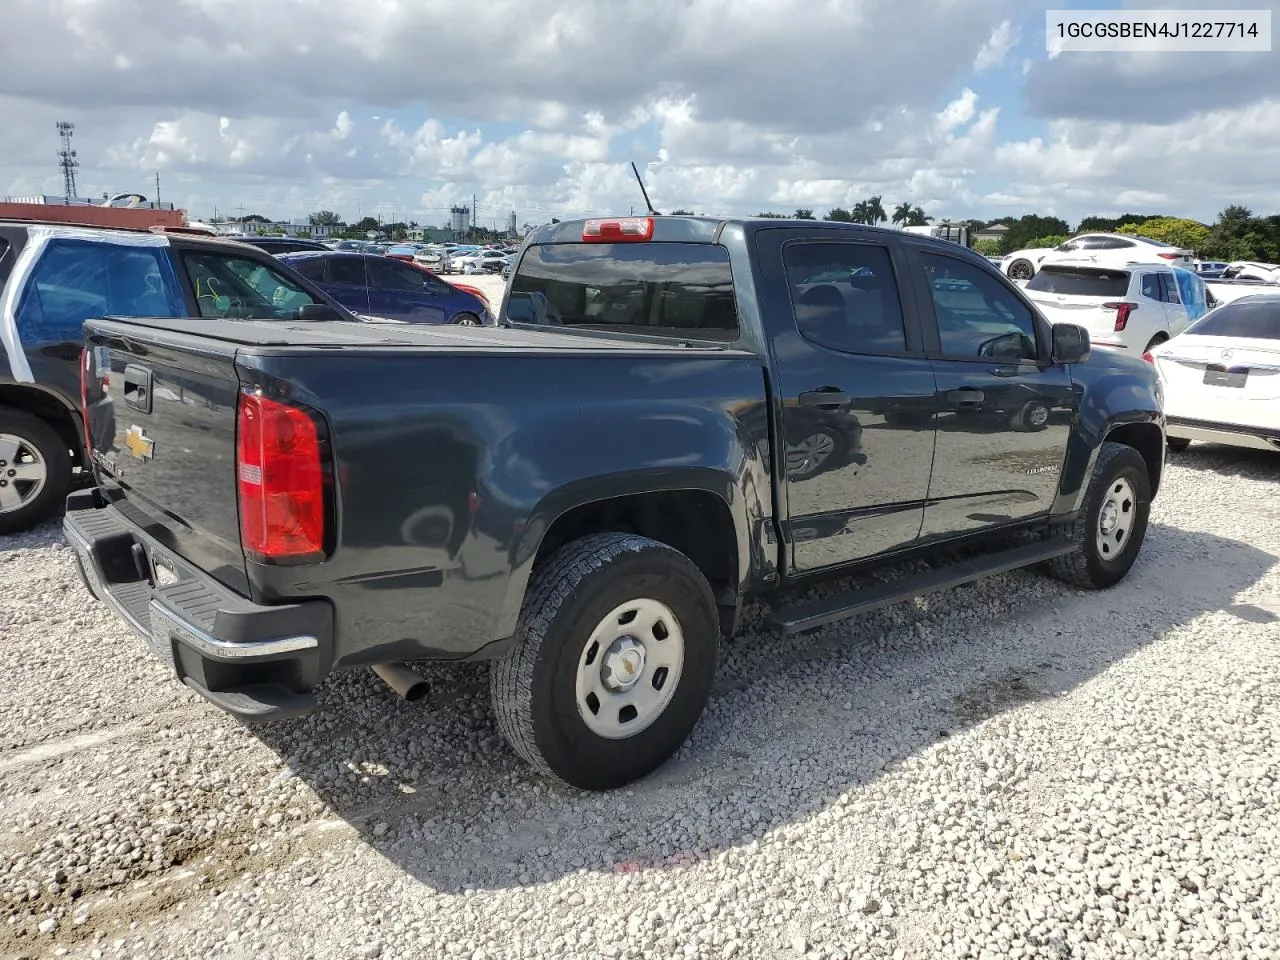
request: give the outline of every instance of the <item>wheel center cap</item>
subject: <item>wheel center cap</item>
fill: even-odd
[[[1119,512],[1117,505],[1112,501],[1105,503],[1100,514],[1100,529],[1105,534],[1111,533],[1117,525]]]
[[[629,689],[638,682],[644,671],[646,657],[644,647],[633,637],[623,637],[614,641],[602,660],[601,669],[602,680],[609,689],[621,691]]]

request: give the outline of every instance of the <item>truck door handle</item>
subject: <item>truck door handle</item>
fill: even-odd
[[[125,403],[129,406],[149,414],[152,409],[152,373],[148,368],[137,365],[127,365],[124,374],[124,388],[123,392]]]
[[[798,399],[801,405],[811,407],[830,407],[844,405],[850,403],[852,398],[848,393],[841,391],[836,388],[821,388],[817,390],[800,393]]]
[[[963,406],[979,404],[985,400],[984,392],[976,388],[967,387],[955,390],[949,391],[945,394],[947,401]]]

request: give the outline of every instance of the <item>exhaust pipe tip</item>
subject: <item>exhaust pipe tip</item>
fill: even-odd
[[[428,692],[429,686],[425,678],[401,662],[377,664],[372,666],[372,671],[385,682],[401,697],[409,702],[415,702],[422,699]]]

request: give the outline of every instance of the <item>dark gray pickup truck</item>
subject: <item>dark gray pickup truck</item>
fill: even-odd
[[[89,589],[118,612],[191,689],[244,719],[274,719],[315,709],[315,687],[335,668],[372,667],[407,697],[422,689],[404,661],[490,659],[496,720],[517,752],[542,770],[583,788],[613,788],[653,771],[686,739],[708,700],[721,637],[733,633],[745,597],[772,594],[772,624],[789,634],[1005,570],[1037,565],[1082,588],[1105,588],[1124,578],[1139,552],[1164,463],[1165,438],[1160,391],[1150,365],[1096,350],[1075,325],[1051,326],[988,261],[956,245],[895,231],[806,221],[649,217],[555,223],[525,242],[496,328],[438,329],[281,320],[93,320],[86,323],[85,414],[98,486],[69,496],[65,527]],[[930,571],[821,601],[789,602],[782,589],[920,554],[936,556]]]

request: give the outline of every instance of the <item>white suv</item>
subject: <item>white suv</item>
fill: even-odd
[[[1170,265],[1191,269],[1194,261],[1193,251],[1141,236],[1122,234],[1082,234],[1052,248],[1018,250],[1003,258],[1000,265],[1001,269],[1012,280],[1029,280],[1043,264],[1067,262],[1122,266],[1132,263],[1165,261]]]
[[[1172,268],[1161,264],[1136,264],[1118,267],[1104,267],[1054,263],[1044,265],[1022,289],[1051,323],[1076,323],[1087,328],[1095,345],[1127,350],[1139,357],[1153,346],[1174,337],[1189,325],[1191,318]]]

